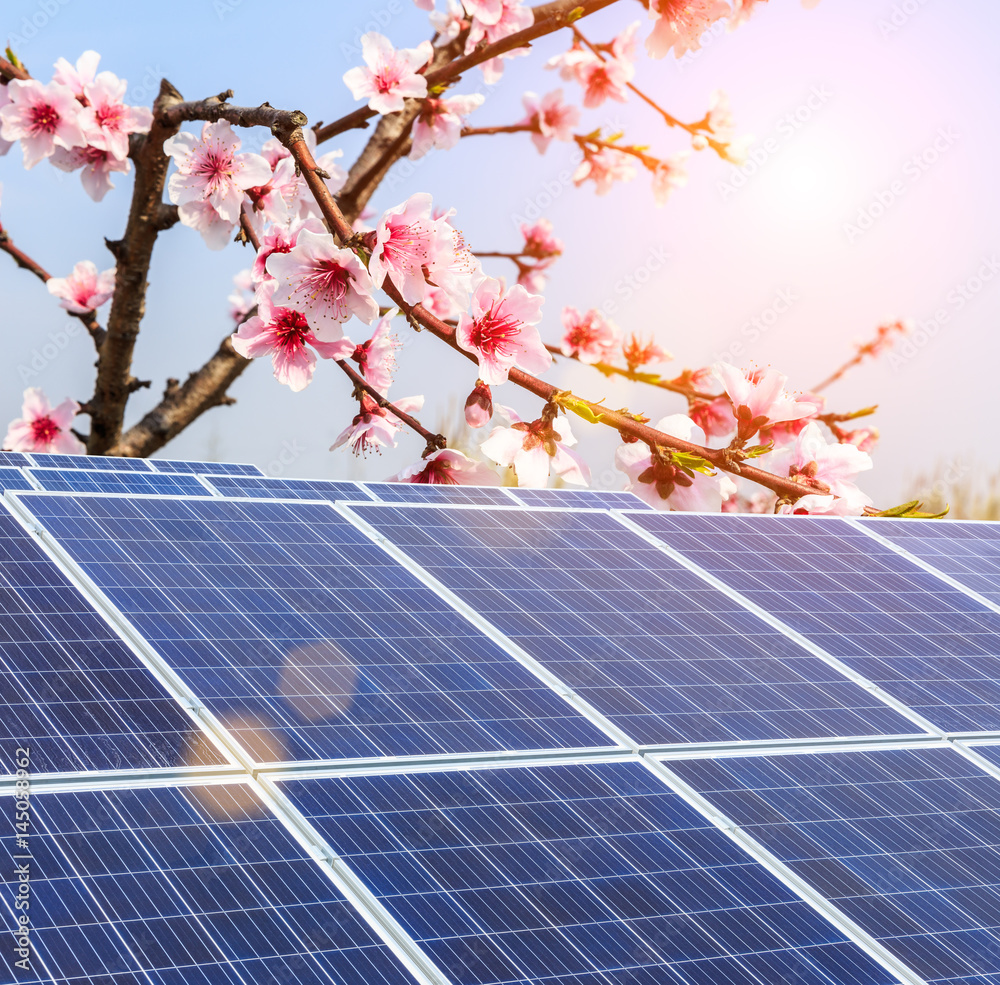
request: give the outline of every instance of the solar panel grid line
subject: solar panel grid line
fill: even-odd
[[[658,760],[698,758],[725,758],[731,756],[747,756],[807,752],[939,747],[950,744],[956,739],[952,736],[944,737],[932,734],[901,736],[824,737],[801,739],[783,739],[704,744],[696,743],[653,746],[640,746],[637,752],[641,755],[654,757]]]
[[[746,852],[880,964],[906,985],[928,985],[927,981],[919,975],[832,903],[809,882],[801,877],[745,831],[732,819],[719,810],[681,777],[655,758],[642,756],[642,763],[672,790],[740,846]]]
[[[30,474],[30,470],[24,467],[8,466],[0,463],[0,493],[4,494],[8,491],[13,491],[40,488],[37,482]]]
[[[491,639],[602,731],[622,747],[635,751],[637,746],[626,734],[558,677],[511,640],[482,615],[452,592],[348,506],[338,503],[334,508],[360,531],[416,577],[469,622]],[[477,506],[469,509],[482,509]]]
[[[108,456],[96,456],[31,452],[26,455],[30,460],[29,464],[33,466],[106,471],[130,471],[149,473],[154,471],[148,460],[143,458]]]
[[[943,738],[947,734],[907,705],[794,629],[778,617],[757,604],[716,576],[709,572],[661,539],[634,522],[625,514],[616,510],[610,510],[611,515],[626,527],[638,534],[696,575],[763,620],[787,637],[850,680],[862,687],[876,698],[930,734]]]
[[[422,985],[455,985],[397,921],[352,868],[344,861],[316,828],[279,788],[268,777],[257,776],[252,779],[263,800],[326,875]]]
[[[213,746],[231,762],[247,765],[240,749],[231,742],[228,734],[204,706],[200,698],[185,683],[177,672],[165,661],[69,555],[54,536],[42,526],[26,504],[12,495],[10,501],[12,515],[29,533],[38,545],[77,590],[81,592],[115,633],[191,719],[201,734],[207,736]],[[47,496],[68,494],[42,493]]]
[[[322,496],[316,487],[321,485],[352,487],[345,490],[348,501],[379,502],[377,498],[368,491],[365,484],[348,480],[341,480],[281,478],[266,476],[201,473],[198,477],[216,497],[227,499],[256,500],[272,500],[276,502],[315,502],[329,503],[335,500]],[[277,484],[279,492],[288,492],[288,487],[305,489],[315,496],[263,496],[261,487],[267,488],[268,481]],[[241,492],[237,487],[246,487],[247,492]]]
[[[216,492],[194,473],[167,473],[33,467],[25,470],[36,489],[47,492],[92,493],[96,495],[123,494],[140,495],[195,495],[213,496]]]
[[[977,602],[995,612],[1000,613],[1000,605],[940,569],[931,563],[916,555],[892,540],[878,533],[875,524],[878,520],[858,520],[851,518],[845,518],[845,522],[860,530],[876,542],[890,549],[910,562],[940,579],[951,587],[963,593]],[[985,523],[992,521],[977,521]],[[964,523],[973,521],[960,521]]]
[[[421,496],[426,499],[425,505],[474,506],[519,505],[517,501],[506,488],[498,486],[472,486],[453,484],[420,484],[385,482],[365,482],[361,484],[372,500],[382,503],[396,503],[419,504]]]

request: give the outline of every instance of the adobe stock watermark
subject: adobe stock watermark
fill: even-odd
[[[800,298],[789,286],[777,289],[770,303],[741,325],[737,331],[738,337],[716,353],[713,362],[723,361],[737,364],[747,351],[747,345],[754,345],[777,324]]]
[[[243,4],[244,0],[213,0],[213,7],[219,20],[223,20],[230,14],[234,12]]]
[[[844,222],[843,229],[851,245],[874,227],[875,223],[893,208],[909,189],[929,172],[952,148],[959,138],[959,134],[949,125],[938,129],[934,139],[905,162],[901,174],[874,195],[866,205],[860,207],[853,222]]]
[[[264,468],[265,473],[271,477],[278,478],[285,474],[286,470],[296,463],[306,451],[306,448],[295,439],[282,441],[282,447],[279,453]]]
[[[1000,274],[1000,260],[995,253],[981,258],[980,264],[973,274],[952,288],[947,294],[944,301],[927,319],[916,319],[914,329],[901,339],[887,354],[888,366],[896,372],[913,361],[950,323],[954,315],[961,311],[989,286],[995,282]]]
[[[888,14],[879,19],[876,25],[883,40],[897,33],[908,24],[912,17],[918,13],[932,1],[930,0],[903,0],[894,4]]]
[[[22,384],[27,384],[34,380],[70,345],[71,341],[85,332],[83,324],[75,319],[66,325],[65,329],[48,333],[48,340],[39,347],[32,349],[28,364],[20,363],[17,368]]]
[[[23,17],[19,27],[20,33],[9,34],[7,45],[15,50],[22,49],[46,27],[50,21],[55,18],[72,0],[38,0],[35,11],[31,14]]]
[[[812,86],[807,97],[779,119],[772,133],[759,142],[749,151],[746,163],[740,166],[734,166],[729,180],[717,182],[717,188],[724,202],[739,191],[781,151],[832,99],[833,93],[826,84],[817,84]]]
[[[724,18],[714,22],[701,36],[699,40],[700,48],[688,50],[680,59],[674,60],[678,71],[683,71],[691,65],[703,55],[705,51],[727,34],[727,22]]]

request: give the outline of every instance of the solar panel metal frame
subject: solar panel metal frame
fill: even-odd
[[[153,471],[162,474],[190,474],[206,475],[214,472],[220,475],[257,477],[267,477],[265,472],[257,466],[250,463],[231,463],[209,462],[193,460],[146,458]],[[174,468],[163,467],[171,464]],[[257,471],[244,471],[248,469]]]
[[[123,470],[75,469],[34,466],[23,470],[34,483],[34,490],[53,494],[88,495],[140,495],[157,497],[179,495],[194,495],[190,493],[181,494],[152,491],[135,491],[125,488],[107,490],[93,489],[82,489],[70,490],[45,488],[44,481],[48,477],[37,473],[66,473],[70,475],[97,476],[113,476],[124,484],[129,482],[128,477],[138,475],[140,480],[149,480],[155,483],[157,478],[167,481],[181,479],[189,479],[206,490],[205,498],[218,498],[219,494],[197,473],[164,473]]]
[[[375,502],[374,497],[366,492],[366,484],[356,480],[322,479],[313,479],[267,476],[200,473],[199,477],[216,498],[244,501],[304,502],[332,504],[341,500],[325,499],[321,497],[311,499],[307,497],[265,497],[257,495],[239,495],[216,486],[213,480],[222,479],[227,481],[236,482],[242,479],[274,481],[295,484],[302,483],[307,489],[310,483],[325,482],[341,485],[353,485],[358,491],[357,497],[345,501]],[[309,492],[316,492],[313,488]]]

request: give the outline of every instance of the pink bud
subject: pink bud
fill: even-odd
[[[489,386],[481,380],[477,380],[476,386],[467,399],[465,406],[466,421],[470,427],[477,428],[485,426],[490,420],[493,414],[493,407],[491,390]]]

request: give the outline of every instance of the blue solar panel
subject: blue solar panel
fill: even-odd
[[[170,475],[137,472],[87,471],[89,470],[32,468],[28,472],[44,490],[55,492],[84,492],[200,496],[209,497],[213,494],[196,476],[184,474]]]
[[[30,465],[31,461],[28,456],[20,452],[0,451],[0,466],[5,466],[18,467]]]
[[[366,483],[364,487],[380,501],[389,502],[446,505],[490,505],[513,506],[513,502],[502,488],[437,484],[389,483]]]
[[[896,980],[638,763],[603,763],[282,782],[283,790],[450,978],[468,985],[626,985],[759,985],[765,983],[885,985]]]
[[[946,732],[1000,730],[1000,616],[842,520],[827,518],[635,513],[631,519],[844,662]]]
[[[30,745],[33,772],[218,765],[227,761],[199,735],[194,724],[81,595],[6,511],[0,513],[0,744],[5,751],[0,772],[12,773],[15,746]]]
[[[263,476],[264,472],[255,465],[247,464],[170,460],[158,459],[149,459],[148,462],[154,471],[173,474],[180,473]]]
[[[995,983],[1000,972],[1000,783],[951,749],[923,749],[671,762],[670,767],[766,848],[819,889],[842,911],[929,982]]]
[[[285,985],[322,982],[343,985],[404,985],[415,981],[326,876],[246,788],[232,785],[185,789],[148,789],[77,793],[36,793],[31,799],[30,873],[31,973],[13,972],[13,937],[4,956],[4,982],[157,983],[164,985]],[[16,919],[11,890],[2,905]]]
[[[866,521],[866,528],[896,544],[996,604],[1000,606],[1000,524],[985,522],[890,520]]]
[[[646,502],[631,492],[589,489],[576,490],[568,489],[545,489],[511,488],[510,492],[522,504],[528,506],[574,508],[595,508],[633,510],[653,510]]]
[[[0,466],[0,492],[8,490],[25,490],[34,488],[23,472],[19,468],[15,467]]]
[[[624,527],[608,514],[507,510],[453,510],[364,505],[352,509],[597,708],[639,744],[748,740],[839,735],[911,734],[918,729],[905,718]]]
[[[605,735],[325,504],[52,496],[22,493],[26,505],[138,630],[260,762],[329,758],[614,745]]]
[[[96,470],[107,471],[147,472],[152,471],[147,459],[117,457],[38,453],[32,452],[31,457],[34,465],[47,468]]]
[[[291,479],[267,477],[217,475],[208,473],[205,480],[224,498],[260,498],[326,500],[332,502],[340,500],[353,501],[367,501],[371,499],[358,484],[352,482],[317,479]]]

